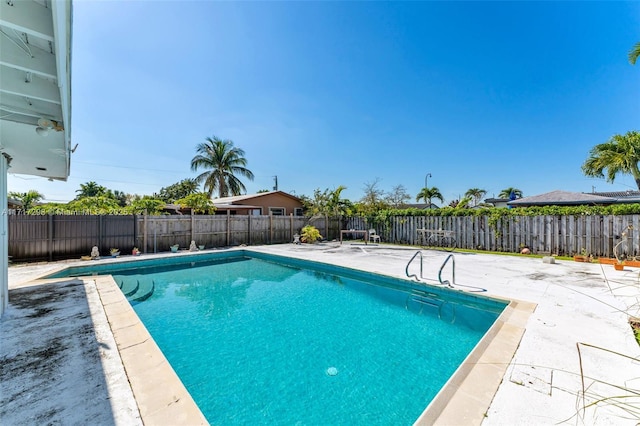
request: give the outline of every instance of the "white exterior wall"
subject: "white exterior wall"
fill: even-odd
[[[0,223],[0,316],[2,316],[8,306],[8,219],[7,188],[7,183],[8,161],[4,154],[0,154],[0,201],[2,208],[2,213]]]

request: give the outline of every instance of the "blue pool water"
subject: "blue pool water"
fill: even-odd
[[[271,256],[237,252],[227,256],[183,258],[178,266],[155,262],[137,264],[146,267],[109,271],[124,288],[152,286],[154,291],[144,302],[133,302],[133,307],[211,424],[408,424],[413,423],[499,315],[505,304],[494,300],[436,289],[427,291],[409,282],[340,268]]]

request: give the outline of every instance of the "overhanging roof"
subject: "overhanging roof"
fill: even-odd
[[[72,9],[71,0],[1,0],[0,5],[0,152],[10,158],[9,173],[33,175],[66,181],[70,171],[71,135],[71,65]]]

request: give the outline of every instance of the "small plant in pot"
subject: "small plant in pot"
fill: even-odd
[[[110,255],[113,257],[118,257],[120,254],[120,250],[117,248],[110,248]]]
[[[591,255],[587,253],[586,249],[583,248],[580,254],[574,254],[573,259],[574,257],[574,261],[591,263],[592,259]]]
[[[170,249],[172,253],[177,253],[179,248],[179,244],[175,244],[170,246]]]
[[[136,247],[135,246],[132,250],[132,255],[135,256],[139,256],[141,254],[138,248]]]

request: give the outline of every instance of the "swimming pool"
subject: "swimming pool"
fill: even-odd
[[[140,261],[128,268],[124,263],[69,270],[64,275],[113,274],[118,283],[135,281],[139,288],[148,287],[151,274],[153,294],[143,302],[133,302],[134,308],[200,407],[211,423],[365,423],[369,424],[410,423],[416,419],[504,308],[507,303],[473,295],[426,288],[410,282],[333,266],[250,252],[238,251],[229,253],[169,258],[171,262],[179,261],[178,267],[163,261]]]

